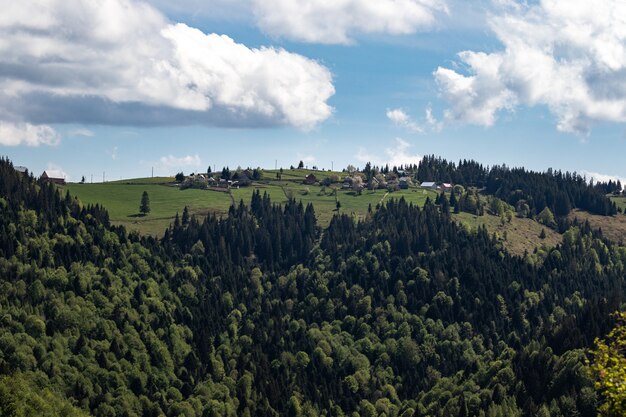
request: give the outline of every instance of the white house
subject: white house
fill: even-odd
[[[437,188],[437,184],[434,182],[422,182],[419,187],[432,189],[436,190]]]

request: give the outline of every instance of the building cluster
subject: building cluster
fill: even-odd
[[[399,171],[386,174],[379,173],[375,175],[370,175],[369,179],[362,173],[355,173],[349,174],[342,178],[337,175],[332,175],[319,180],[312,172],[304,177],[303,184],[310,185],[314,185],[318,183],[323,186],[329,186],[333,184],[341,184],[341,189],[348,190],[360,191],[366,188],[370,190],[381,189],[395,190],[398,189],[408,189],[416,186],[413,178],[403,171]],[[423,182],[417,185],[422,188],[443,191],[452,191],[453,185],[449,183]]]

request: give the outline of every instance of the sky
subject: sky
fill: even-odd
[[[574,171],[599,180],[626,179],[626,4],[623,0],[547,0],[539,1],[481,0],[179,0],[175,2],[163,0],[0,0],[0,154],[40,175],[45,169],[74,182],[85,176],[87,182],[204,171],[224,167],[288,167],[302,161],[309,167],[340,169],[352,165],[417,163],[423,155],[434,154],[450,160],[474,159],[486,165],[503,164],[544,171],[549,168]]]

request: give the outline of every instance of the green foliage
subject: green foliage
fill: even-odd
[[[537,215],[537,220],[542,224],[552,228],[556,227],[557,225],[556,221],[552,212],[548,207],[546,207]]]
[[[615,313],[617,324],[603,340],[597,339],[595,343],[595,348],[592,353],[593,363],[589,366],[592,374],[596,381],[595,386],[597,390],[601,393],[603,400],[599,409],[601,415],[612,416],[619,416],[626,415],[626,312]]]
[[[35,373],[24,374],[18,373],[13,375],[0,377],[0,416],[7,417],[29,417],[33,416],[48,417],[87,417],[88,414],[77,408],[69,401],[61,395],[44,386],[39,386],[36,380],[40,377]]]

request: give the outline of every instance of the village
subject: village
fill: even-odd
[[[310,186],[333,187],[348,191],[361,192],[365,190],[385,190],[389,192],[419,188],[427,190],[449,192],[454,188],[452,183],[439,183],[431,181],[417,182],[415,170],[393,167],[393,169],[381,169],[368,167],[361,171],[352,166],[348,167],[340,172],[328,171],[314,169],[310,170],[303,167],[291,168],[288,173],[297,173],[294,175],[285,176],[285,169],[265,171],[259,168],[253,169],[249,168],[243,169],[239,168],[232,172],[226,166],[221,172],[193,173],[185,175],[181,172],[176,175],[175,182],[180,189],[194,188],[220,190],[237,189],[250,186],[254,183],[271,183],[277,181],[285,181]]]

